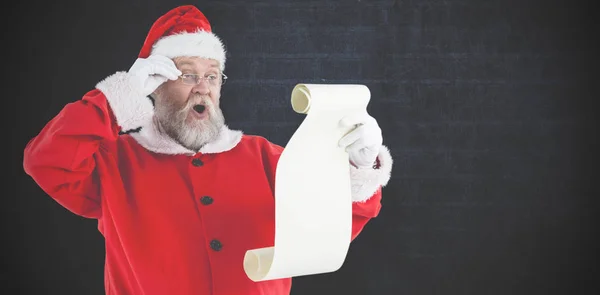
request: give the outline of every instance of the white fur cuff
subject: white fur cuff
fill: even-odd
[[[142,126],[148,126],[152,119],[154,112],[154,108],[152,103],[149,98],[142,94],[139,90],[135,89],[129,81],[130,77],[126,72],[117,72],[97,84],[96,88],[103,92],[116,118],[118,124],[124,132],[136,129]]]
[[[381,187],[386,186],[391,176],[391,173],[393,162],[389,149],[385,146],[381,146],[378,158],[380,165],[378,169],[370,168],[357,168],[351,165],[350,164],[352,198],[353,202],[363,202],[367,200]]]

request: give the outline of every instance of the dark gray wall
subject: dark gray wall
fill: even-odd
[[[229,49],[226,74],[231,78],[223,90],[222,104],[229,126],[285,144],[304,117],[291,111],[288,94],[296,83],[358,83],[368,85],[373,95],[368,111],[378,120],[395,160],[393,176],[385,190],[381,216],[372,221],[353,244],[344,267],[336,273],[296,278],[292,294],[569,294],[581,290],[598,270],[588,264],[596,258],[593,248],[594,212],[593,175],[584,169],[593,166],[596,134],[589,87],[593,32],[588,18],[591,8],[576,2],[451,0],[407,1],[191,1],[204,11]],[[3,99],[16,103],[17,116],[5,125],[13,134],[9,173],[15,175],[16,192],[4,194],[3,217],[6,249],[2,257],[10,275],[6,281],[17,290],[9,294],[103,294],[103,242],[94,222],[74,216],[52,201],[22,171],[22,151],[27,141],[67,103],[78,99],[100,80],[118,70],[127,70],[133,62],[153,20],[168,10],[186,1],[82,1],[61,5],[53,1],[27,2],[9,11],[16,19],[4,28],[5,43],[10,52],[4,59],[15,63],[9,72],[11,95]]]

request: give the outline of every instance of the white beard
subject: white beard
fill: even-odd
[[[222,126],[224,126],[224,117],[220,108],[212,103],[210,99],[206,97],[195,96],[190,98],[183,108],[172,103],[159,103],[156,99],[155,118],[154,123],[158,125],[158,129],[169,136],[184,147],[191,150],[196,151],[200,150],[204,145],[218,138]],[[193,120],[190,122],[186,122],[189,113],[195,104],[202,104],[206,107],[205,112],[208,112],[208,118],[201,120]],[[174,101],[164,97],[161,101],[166,102]]]

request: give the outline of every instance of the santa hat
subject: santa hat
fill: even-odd
[[[185,5],[174,8],[157,19],[152,26],[139,53],[138,57],[145,58],[153,54],[158,54],[171,58],[183,56],[189,56],[200,57],[217,60],[220,64],[221,71],[225,69],[226,52],[223,44],[219,37],[212,33],[212,29],[208,20],[202,12],[192,5]]]

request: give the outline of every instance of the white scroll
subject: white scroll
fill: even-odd
[[[307,115],[285,147],[277,166],[275,185],[275,236],[274,247],[251,249],[246,252],[243,263],[246,274],[252,281],[261,281],[332,272],[337,271],[342,265],[346,257],[351,240],[352,216],[352,206],[349,161],[347,152],[338,146],[339,140],[353,128],[340,127],[339,122],[343,117],[365,112],[370,99],[370,91],[365,85],[331,85],[297,84],[291,93],[291,104],[294,111]]]

